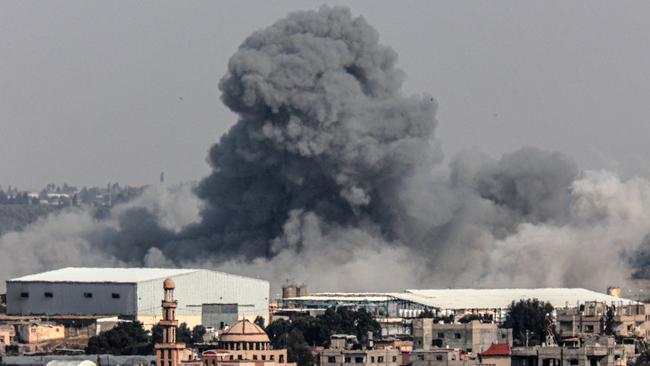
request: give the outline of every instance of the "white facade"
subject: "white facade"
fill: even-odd
[[[154,324],[161,318],[162,282],[170,276],[176,283],[176,297],[178,301],[177,316],[181,322],[185,321],[190,325],[200,324],[202,303],[238,303],[241,317],[253,318],[259,314],[267,319],[270,287],[267,281],[200,269],[111,268],[65,268],[58,270],[17,278],[7,281],[7,313],[11,315],[81,315],[120,316],[139,320],[148,325]]]

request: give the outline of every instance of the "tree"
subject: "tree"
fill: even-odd
[[[190,344],[192,339],[192,333],[191,331],[185,322],[182,322],[178,327],[176,333],[176,342]]]
[[[263,317],[261,316],[257,316],[254,321],[254,323],[261,327],[263,330],[265,327],[265,322]]]
[[[142,323],[136,321],[132,322],[122,322],[113,328],[96,336],[91,337],[85,350],[86,354],[104,354],[102,353],[117,355],[132,355],[151,354],[153,350],[151,346],[150,338],[148,333],[143,327]]]
[[[206,334],[206,330],[204,326],[200,325],[196,325],[192,330],[191,335],[191,344],[202,343],[203,341],[204,335]]]
[[[287,336],[287,356],[289,362],[296,362],[298,366],[309,366],[314,365],[314,359],[311,348],[310,348],[308,343],[305,340],[301,331],[297,329],[293,329]]]
[[[545,340],[547,324],[546,322],[547,314],[553,313],[553,308],[550,303],[542,302],[537,299],[528,299],[517,302],[512,302],[507,311],[506,319],[504,323],[504,328],[513,328],[513,337],[516,343],[524,346],[527,342],[529,345],[540,344]]]

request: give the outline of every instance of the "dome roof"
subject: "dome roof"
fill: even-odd
[[[222,342],[270,342],[269,338],[265,331],[256,324],[245,319],[235,323],[221,335],[220,340]]]
[[[175,287],[175,284],[171,277],[169,278],[168,278],[164,281],[163,286],[165,290],[172,289],[176,288]]]

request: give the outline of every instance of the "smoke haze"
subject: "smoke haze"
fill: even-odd
[[[524,147],[497,160],[472,150],[445,160],[435,136],[437,102],[427,94],[407,96],[400,91],[406,74],[397,67],[397,52],[379,42],[379,34],[361,17],[353,17],[348,9],[323,7],[316,11],[296,12],[247,38],[230,60],[227,73],[219,82],[223,103],[239,116],[236,124],[208,152],[212,173],[195,186],[151,187],[135,201],[114,208],[107,219],[95,220],[89,211],[77,209],[43,218],[24,230],[0,236],[0,278],[65,266],[183,266],[204,267],[266,278],[278,282],[290,277],[320,290],[379,290],[421,287],[518,287],[577,286],[598,289],[610,283],[623,283],[631,255],[644,248],[650,228],[650,183],[642,179],[623,180],[606,171],[580,171],[573,161],[560,153]]]

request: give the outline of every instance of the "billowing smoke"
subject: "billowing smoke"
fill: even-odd
[[[397,53],[379,42],[379,35],[362,17],[353,17],[347,9],[323,7],[317,11],[296,12],[247,38],[229,61],[228,71],[219,84],[224,104],[239,116],[235,125],[208,152],[212,173],[191,190],[188,185],[171,189],[152,187],[138,200],[115,208],[107,219],[95,220],[85,210],[73,210],[41,220],[25,230],[0,237],[0,278],[65,265],[199,266],[264,277],[279,283],[290,277],[322,290],[377,290],[413,287],[494,286],[584,286],[598,289],[610,283],[623,283],[630,256],[637,252],[650,230],[650,183],[642,179],[622,180],[609,172],[581,172],[570,159],[559,153],[523,148],[497,160],[473,151],[454,156],[447,165],[434,137],[436,102],[430,95],[406,96],[400,90],[406,74],[396,66]]]

